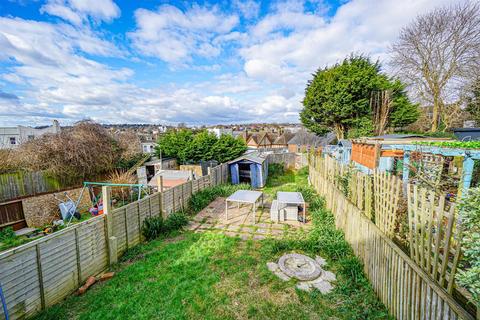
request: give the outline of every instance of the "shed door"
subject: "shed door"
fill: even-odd
[[[26,223],[23,211],[22,201],[16,201],[14,202],[10,202],[0,205],[0,228],[11,226],[14,230],[18,230],[23,228],[27,226]]]
[[[239,167],[237,163],[230,165],[231,177],[232,184],[239,184]]]
[[[250,166],[250,172],[251,184],[253,188],[259,188],[260,186],[260,177],[256,163],[251,163]]]

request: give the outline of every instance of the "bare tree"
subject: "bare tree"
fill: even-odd
[[[438,8],[431,12],[417,17],[409,26],[403,28],[398,39],[392,46],[392,59],[391,63],[401,78],[413,88],[418,97],[426,103],[432,105],[431,126],[432,131],[438,130],[442,109],[446,103],[458,102],[461,96],[461,91],[471,79],[476,70],[479,70],[480,60],[480,6],[478,2],[466,2],[464,3]]]
[[[372,91],[370,101],[370,106],[373,112],[374,135],[383,135],[386,130],[390,114],[393,108],[393,102],[391,98],[391,90],[385,90],[381,91]]]

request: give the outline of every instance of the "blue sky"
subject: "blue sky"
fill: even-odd
[[[43,125],[57,118],[63,125],[87,118],[103,123],[156,123],[175,124],[181,122],[197,125],[204,124],[254,122],[297,122],[305,85],[317,68],[333,64],[352,52],[367,54],[387,64],[389,58],[388,48],[398,35],[399,30],[416,16],[452,0],[358,0],[344,1],[324,0],[300,1],[296,0],[274,1],[187,1],[121,0],[2,0],[0,4],[0,125]]]

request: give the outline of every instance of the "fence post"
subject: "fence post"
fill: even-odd
[[[45,293],[43,279],[42,261],[39,244],[36,244],[35,248],[36,250],[36,256],[38,271],[39,288],[40,293],[41,305],[42,310],[46,309]]]
[[[107,233],[106,237],[108,250],[109,264],[111,266],[116,263],[117,263],[118,259],[117,250],[117,238],[113,234],[113,220],[111,204],[111,186],[102,186],[102,198],[103,210],[106,221],[107,227],[106,229]]]
[[[406,194],[408,181],[409,181],[410,161],[410,153],[409,151],[405,151],[404,153],[403,166],[403,172],[402,176],[403,184],[403,188],[404,194]]]

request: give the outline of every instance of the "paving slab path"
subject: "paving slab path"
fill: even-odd
[[[228,209],[229,215],[229,219],[225,221],[225,198],[219,197],[211,203],[194,217],[187,228],[196,232],[203,232],[207,231],[223,233],[228,236],[238,236],[244,240],[250,239],[259,240],[269,237],[280,238],[299,233],[305,233],[309,231],[312,226],[311,222],[304,223],[297,221],[292,221],[278,222],[270,220],[270,203],[265,202],[265,209],[258,208],[256,212],[256,223],[254,224],[252,220],[252,205],[240,205],[238,208],[236,204],[230,204]]]

